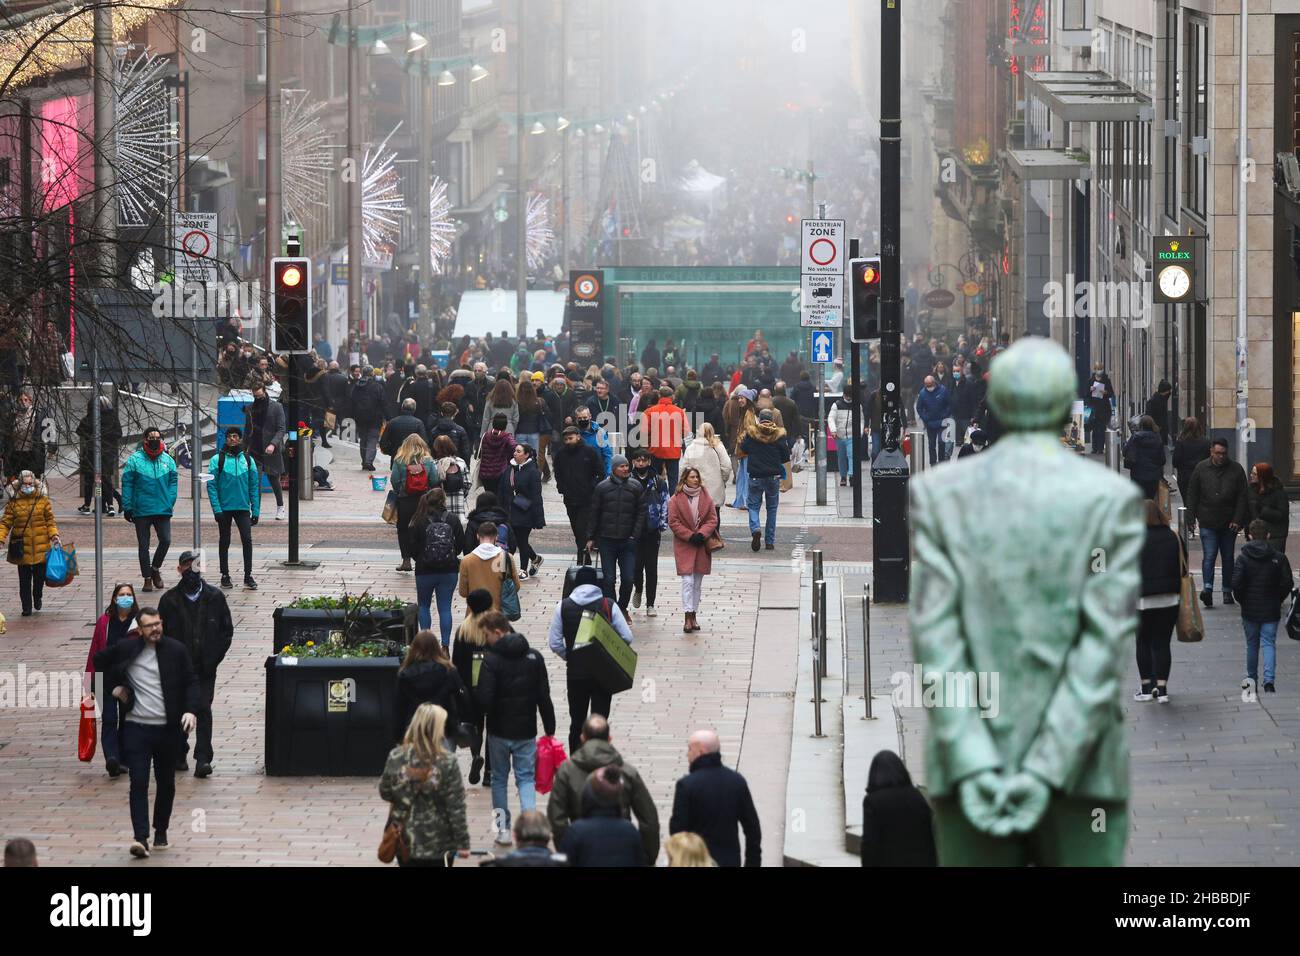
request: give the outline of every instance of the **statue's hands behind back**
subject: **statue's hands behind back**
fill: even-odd
[[[1008,775],[992,770],[984,770],[962,781],[959,787],[962,810],[975,828],[996,837],[1007,837],[1027,832],[1035,828],[1046,810],[1050,796],[1049,786],[1033,774],[1021,771]]]

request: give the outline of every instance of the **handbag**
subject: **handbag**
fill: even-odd
[[[1188,643],[1200,642],[1204,635],[1204,627],[1200,606],[1198,602],[1193,580],[1187,571],[1186,558],[1180,541],[1179,552],[1181,580],[1177,625],[1176,630],[1178,641]]]
[[[386,500],[381,513],[382,519],[390,525],[396,525],[397,513],[395,498],[391,490]]]
[[[1293,588],[1292,593],[1292,605],[1290,610],[1286,617],[1285,624],[1285,629],[1288,637],[1294,640],[1300,640],[1300,589]]]
[[[708,552],[711,553],[721,550],[725,548],[725,543],[716,530],[706,539],[705,546]]]
[[[469,490],[472,491],[479,483],[480,468],[481,462],[483,442],[483,438],[481,438],[480,443],[476,452],[471,466],[470,473]]]
[[[82,702],[78,736],[78,752],[79,760],[83,762],[90,762],[96,754],[97,736],[95,713],[95,705]]]
[[[390,813],[384,830],[378,850],[378,859],[383,863],[388,864],[399,858],[402,863],[408,862],[410,857],[409,843],[406,837],[404,825],[399,825]]]
[[[337,413],[331,410],[325,413],[323,418],[324,428],[326,432],[333,430],[337,424]]]
[[[512,561],[508,552],[505,552],[505,569],[502,580],[500,605],[502,614],[510,621],[518,621],[522,616],[517,585],[514,578]]]
[[[25,533],[29,527],[34,513],[35,507],[33,506],[29,511],[29,515],[24,527],[23,532],[11,533],[8,544],[7,553],[7,559],[10,564],[19,564],[22,558],[24,537]]]
[[[1159,481],[1157,487],[1157,504],[1166,522],[1169,522],[1171,518],[1170,486],[1167,480],[1162,477]]]

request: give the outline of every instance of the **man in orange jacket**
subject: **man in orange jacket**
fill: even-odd
[[[679,462],[683,448],[685,435],[689,429],[686,412],[673,403],[674,390],[666,385],[659,388],[660,401],[644,412],[642,424],[643,440],[650,450],[658,467],[665,469],[670,494],[675,493],[678,480]]]

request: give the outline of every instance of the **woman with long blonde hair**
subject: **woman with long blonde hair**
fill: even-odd
[[[491,767],[484,770],[483,745],[485,725],[485,716],[477,707],[474,691],[477,676],[487,652],[487,634],[481,623],[484,616],[492,612],[494,605],[492,594],[484,589],[474,589],[467,597],[467,615],[456,630],[451,658],[463,684],[470,692],[466,699],[473,711],[459,714],[461,723],[473,723],[475,730],[470,742],[472,761],[468,779],[471,785],[479,782],[481,773],[484,788],[491,785]]]
[[[693,440],[684,453],[680,463],[683,475],[688,466],[698,469],[705,488],[714,505],[720,522],[721,507],[726,497],[726,487],[731,475],[731,461],[724,442],[716,433],[714,426],[707,421],[700,425]]]
[[[417,708],[406,730],[403,742],[390,752],[379,786],[380,796],[391,804],[389,820],[402,830],[407,855],[398,857],[400,866],[442,867],[448,865],[450,855],[457,853],[463,858],[468,858],[470,841],[468,830],[464,788],[456,758],[445,746],[447,711],[439,706],[425,702]]]
[[[665,844],[669,867],[687,867],[704,868],[717,867],[716,863],[712,858],[704,841],[699,835],[689,832],[679,832],[669,837]]]
[[[393,457],[390,478],[390,493],[396,505],[396,525],[402,562],[396,569],[400,572],[413,572],[412,563],[417,553],[411,540],[408,530],[420,500],[429,490],[438,485],[439,480],[436,462],[425,440],[418,434],[411,434],[404,440]]]

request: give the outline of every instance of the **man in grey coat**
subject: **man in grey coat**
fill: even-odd
[[[280,484],[280,476],[285,472],[283,450],[286,437],[286,417],[284,408],[279,402],[270,399],[265,386],[259,385],[252,389],[254,401],[245,407],[245,436],[246,446],[262,474],[266,474],[277,504],[276,520],[284,520],[286,516],[283,494]]]

